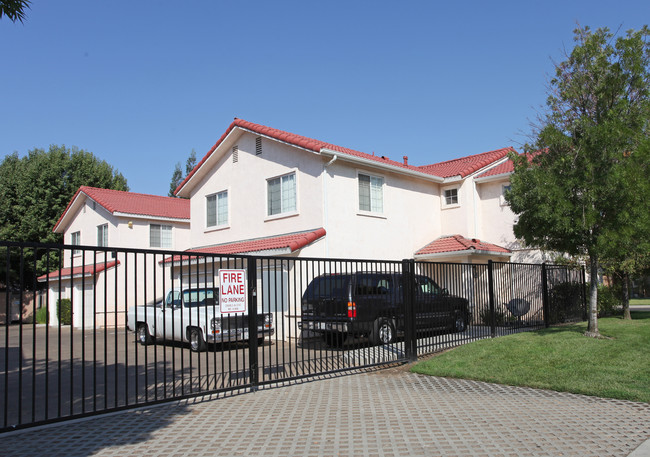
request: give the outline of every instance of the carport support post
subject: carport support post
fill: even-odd
[[[404,259],[402,262],[402,269],[403,281],[402,298],[404,306],[404,318],[405,338],[404,342],[405,348],[405,355],[406,359],[413,362],[417,360],[417,341],[415,327],[414,296],[413,292],[415,288],[415,260],[411,259]]]
[[[259,383],[258,364],[257,310],[257,296],[256,292],[257,278],[257,257],[249,257],[247,261],[248,307],[249,349],[249,363],[250,381],[254,390]]]
[[[496,324],[494,290],[493,265],[493,261],[488,259],[488,284],[489,300],[490,318],[490,322],[491,336],[493,339],[496,335]]]

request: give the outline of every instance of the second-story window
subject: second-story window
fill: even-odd
[[[459,204],[458,192],[458,188],[451,188],[449,189],[445,189],[444,192],[444,205],[447,206],[455,206]]]
[[[267,190],[268,206],[267,215],[270,216],[283,213],[295,212],[297,208],[296,189],[296,177],[295,172],[287,175],[267,180]]]
[[[206,227],[213,227],[224,226],[228,224],[228,191],[223,191],[206,197]]]
[[[76,231],[78,232],[73,232],[71,235],[71,239],[70,244],[73,245],[79,245],[81,244],[80,231]],[[78,255],[82,252],[81,251],[80,249],[74,249],[72,253],[74,254],[72,255]]]
[[[172,249],[172,226],[155,224],[150,224],[150,247],[155,248],[163,248]]]
[[[107,247],[108,245],[108,224],[103,224],[98,226],[97,227],[97,246],[102,247]]]
[[[509,204],[508,203],[505,198],[505,195],[510,191],[511,187],[508,183],[508,185],[506,185],[505,184],[501,186],[502,190],[500,197],[500,203],[502,206],[506,206]]]
[[[383,213],[383,191],[384,179],[381,177],[372,176],[359,173],[358,175],[359,197],[359,210],[362,211],[371,212],[380,214]]]

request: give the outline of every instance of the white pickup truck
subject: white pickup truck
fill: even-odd
[[[222,314],[219,310],[219,288],[191,288],[180,290],[169,290],[162,302],[132,307],[127,311],[127,327],[136,332],[136,340],[145,345],[153,343],[156,339],[189,342],[190,349],[195,352],[206,350],[206,343],[214,343],[248,341],[250,337],[249,332],[248,315],[244,313],[234,314]],[[259,345],[263,344],[265,336],[273,335],[273,316],[269,313],[259,313],[257,317],[257,334],[251,337],[257,338]]]

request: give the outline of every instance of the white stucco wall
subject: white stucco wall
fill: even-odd
[[[322,165],[320,156],[311,152],[295,148],[266,138],[262,138],[262,154],[256,155],[255,135],[245,132],[214,153],[224,153],[212,168],[210,173],[193,188],[191,194],[191,247],[196,248],[230,242],[270,236],[318,228],[323,226],[321,195],[321,177]],[[295,213],[267,216],[267,180],[293,172],[296,176],[297,209]],[[225,227],[206,228],[206,196],[228,190],[228,223]],[[234,144],[238,146],[238,161],[234,164],[232,148]]]
[[[513,227],[516,217],[510,208],[505,202],[502,197],[502,186],[509,184],[509,180],[500,180],[481,183],[477,183],[477,192],[480,198],[478,211],[480,215],[478,237],[492,243],[512,249],[519,247],[513,232]]]
[[[458,234],[470,238],[475,236],[475,213],[474,209],[476,204],[473,187],[470,178],[465,180],[440,184],[439,187],[439,194],[438,208],[440,212],[440,229],[441,235],[453,235]],[[444,190],[458,188],[458,204],[450,206],[445,205]]]
[[[71,244],[73,233],[80,232],[80,245],[89,246],[97,246],[97,226],[108,224],[108,246],[118,249],[116,258],[110,251],[106,256],[103,251],[87,250],[75,255],[69,250],[64,250],[63,267],[90,265],[96,264],[100,269],[105,259],[108,263],[117,259],[121,264],[95,275],[89,274],[83,278],[63,279],[60,284],[60,296],[58,278],[50,282],[49,303],[50,323],[56,326],[56,303],[60,297],[73,300],[73,325],[93,327],[124,325],[124,312],[128,307],[161,298],[163,294],[163,272],[159,262],[162,258],[162,254],[155,258],[152,254],[120,252],[119,248],[158,250],[165,249],[150,247],[150,224],[172,225],[172,247],[165,250],[186,250],[189,246],[190,223],[186,222],[143,218],[139,216],[114,216],[100,205],[87,197],[81,206],[72,214],[71,221],[64,231],[64,244]],[[85,300],[81,299],[81,288],[86,288]],[[84,304],[86,311],[81,311]]]
[[[339,258],[380,259],[400,260],[412,257],[415,251],[439,236],[439,210],[436,197],[436,184],[399,174],[347,163],[339,159],[328,167],[323,177],[324,188],[325,192],[323,196],[327,235],[325,242],[325,256]],[[359,173],[383,178],[383,212],[379,214],[371,214],[359,210]]]

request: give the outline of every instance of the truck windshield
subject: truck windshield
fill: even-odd
[[[184,307],[209,306],[216,304],[214,299],[215,294],[213,289],[196,289],[192,290],[183,290],[183,303]]]

